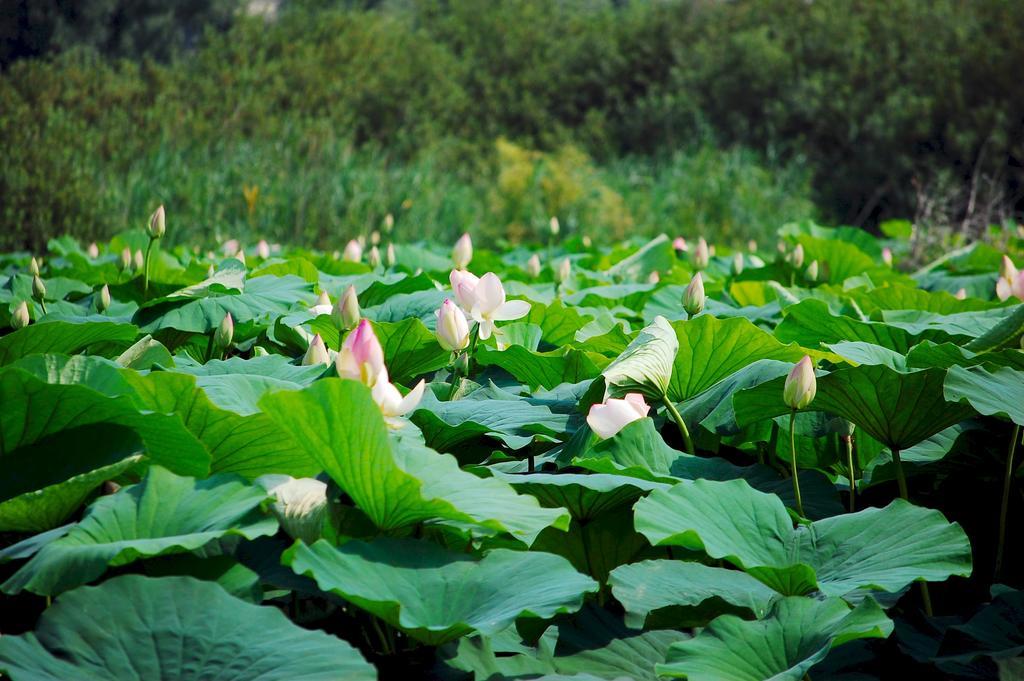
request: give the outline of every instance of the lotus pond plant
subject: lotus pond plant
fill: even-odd
[[[12,679],[440,680],[601,679],[1017,679],[1024,645],[1024,563],[1020,442],[1024,413],[1024,305],[1015,293],[1022,243],[971,244],[930,263],[917,263],[903,223],[884,224],[881,235],[805,222],[782,225],[768,252],[680,230],[671,238],[596,245],[573,216],[550,217],[543,243],[496,249],[469,234],[443,244],[417,242],[391,215],[324,252],[231,234],[205,244],[178,244],[171,205],[106,243],[53,239],[44,253],[0,253],[0,673]]]

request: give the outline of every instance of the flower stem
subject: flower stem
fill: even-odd
[[[853,439],[851,435],[847,435],[842,438],[845,443],[850,487],[849,490],[849,510],[851,513],[855,512],[856,481],[853,454]]]
[[[456,363],[453,367],[453,374],[452,381],[448,396],[447,401],[451,401],[456,399],[458,389],[462,382],[462,377],[457,365],[459,358],[456,354]],[[471,332],[469,345],[466,351],[467,355],[467,378],[469,370],[472,365],[472,360],[479,334],[479,324],[476,324]]]
[[[796,510],[801,517],[805,517],[802,503],[802,499],[798,476],[797,461],[797,453],[795,445],[795,417],[797,412],[794,408],[790,414],[790,438],[791,450],[790,454],[791,462],[791,469],[794,492],[796,503]]]
[[[1015,425],[1006,461],[1002,496],[999,519],[997,549],[994,572],[997,579],[1001,571],[1004,553],[1009,500],[1013,476],[1013,466],[1016,447],[1020,434],[1020,425]]]
[[[905,501],[909,501],[908,488],[899,449],[895,447],[891,448],[893,461],[896,469],[897,480],[900,496]],[[927,582],[919,582],[921,597],[925,614],[929,617],[933,617],[933,610],[928,587]]]
[[[677,425],[683,440],[684,446],[684,451],[691,454],[695,453],[693,443],[688,429],[684,420],[670,399],[667,395],[663,397],[663,402],[673,419]]]
[[[148,296],[149,278],[151,255],[153,244],[155,240],[151,236],[147,246],[145,257],[144,274],[144,296]]]

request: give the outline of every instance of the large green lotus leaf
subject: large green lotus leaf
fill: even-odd
[[[217,476],[203,480],[177,476],[158,466],[152,466],[142,482],[99,499],[90,506],[84,518],[64,536],[48,544],[0,587],[6,593],[17,593],[23,590],[45,595],[53,595],[92,581],[111,567],[123,566],[141,558],[196,550],[227,536],[239,536],[250,539],[276,533],[277,521],[262,510],[269,497],[262,488],[250,486],[231,476]]]
[[[604,610],[591,605],[586,607],[570,621],[565,621],[547,629],[535,645],[525,643],[510,629],[494,637],[477,636],[460,639],[452,655],[445,661],[449,666],[476,674],[476,678],[494,681],[528,678],[584,680],[594,678],[616,681],[657,681],[654,666],[664,660],[670,644],[689,638],[687,634],[675,631],[655,631],[643,632],[625,627],[622,620]]]
[[[456,453],[467,443],[484,436],[497,439],[514,451],[527,446],[537,437],[552,439],[569,429],[569,415],[553,413],[549,407],[532,403],[504,392],[499,394],[482,388],[464,399],[441,402],[428,390],[411,420],[421,429],[428,446],[439,451]]]
[[[734,435],[740,432],[741,428],[737,422],[732,398],[739,391],[788,374],[792,368],[792,363],[775,360],[764,359],[753,362],[716,383],[710,388],[680,405],[680,413],[693,430],[698,424],[711,432],[721,436]]]
[[[884,310],[880,312],[882,321],[894,327],[901,328],[914,335],[920,335],[927,332],[936,331],[942,332],[953,338],[962,342],[985,335],[1006,318],[1006,311],[1002,307],[994,309],[968,311],[944,314],[918,310]]]
[[[953,575],[966,576],[971,573],[971,551],[967,536],[958,524],[947,522],[940,512],[896,500],[884,508],[869,508],[856,513],[823,519],[794,529],[789,515],[778,496],[759,492],[741,480],[723,482],[700,480],[678,484],[670,490],[653,492],[635,505],[635,527],[655,545],[677,545],[692,550],[703,550],[710,557],[729,561],[784,595],[797,595],[819,590],[830,596],[842,596],[861,587],[894,593],[915,580],[940,581]]]
[[[310,261],[299,257],[293,257],[286,260],[275,259],[255,267],[248,273],[248,277],[252,279],[262,276],[282,276],[293,275],[299,277],[308,283],[315,284],[321,279],[321,274]]]
[[[850,317],[833,314],[824,300],[806,299],[785,309],[785,317],[775,330],[775,337],[782,342],[794,342],[809,348],[818,348],[822,345],[850,341],[863,341],[888,348],[902,354],[906,353],[916,340],[909,332],[882,322],[862,321]],[[922,339],[945,341],[949,337],[941,332],[930,332],[922,335]]]
[[[651,490],[668,488],[669,484],[612,474],[575,474],[571,473],[551,474],[547,473],[511,474],[495,471],[494,476],[509,483],[515,488],[536,498],[546,507],[567,509],[575,520],[588,521],[606,512],[631,504]]]
[[[282,562],[301,575],[312,577],[322,589],[338,595],[405,631],[418,640],[436,645],[473,633],[493,635],[512,625],[520,617],[549,618],[561,613],[575,612],[583,605],[584,594],[598,590],[597,582],[575,571],[565,559],[547,553],[495,549],[477,560],[467,554],[450,552],[436,545],[421,541],[379,539],[371,543],[353,540],[337,548],[321,539],[310,547],[298,542],[282,556]]]
[[[302,391],[270,393],[263,398],[261,405],[266,413],[295,437],[298,442],[370,519],[378,527],[384,530],[400,528],[431,520],[444,520],[470,524],[492,532],[506,531],[529,544],[543,528],[552,525],[567,528],[569,517],[565,511],[541,508],[535,499],[526,495],[519,495],[507,484],[495,479],[482,479],[461,470],[455,458],[440,454],[409,437],[389,437],[388,429],[367,388],[356,382],[327,378]]]
[[[374,681],[377,677],[374,668],[348,643],[319,631],[307,630],[293,624],[275,607],[260,607],[231,596],[217,584],[188,577],[151,578],[126,574],[94,587],[82,587],[59,597],[43,614],[34,633],[0,638],[0,668],[14,681],[93,681],[130,680],[193,681],[197,679],[291,681]]]
[[[230,258],[221,263],[213,273],[201,281],[169,293],[167,295],[151,299],[145,303],[144,307],[154,307],[167,302],[187,300],[193,300],[225,293],[240,293],[245,289],[246,267],[238,259]]]
[[[1006,367],[990,372],[980,365],[968,368],[953,366],[947,371],[943,389],[945,398],[951,401],[968,403],[981,414],[1005,416],[1018,425],[1024,424],[1024,372]]]
[[[675,263],[676,259],[675,253],[667,235],[661,234],[618,262],[607,270],[607,274],[616,278],[635,281],[645,281],[652,272],[665,272],[671,269]]]
[[[651,419],[642,419],[628,425],[612,438],[597,443],[572,460],[574,465],[599,473],[629,476],[649,481],[673,484],[683,480],[707,479],[716,480],[744,479],[756,488],[764,492],[778,494],[790,507],[795,507],[795,499],[790,481],[779,477],[773,470],[763,465],[737,466],[721,458],[697,456],[680,452],[667,445],[655,428]],[[842,511],[832,484],[825,476],[813,471],[804,471],[800,474],[804,509],[808,516],[814,518],[831,516]]]
[[[879,345],[863,341],[851,341],[830,344],[826,346],[834,353],[852,364],[881,365],[897,371],[905,372],[907,368],[907,356]]]
[[[980,661],[989,663],[980,670],[991,673],[994,661],[1022,661],[1024,654],[1024,592],[1001,586],[994,586],[992,590],[993,600],[962,624],[955,624],[946,629],[934,655],[930,655],[942,670],[959,676],[974,677]],[[1019,678],[1007,667],[999,678],[1012,679]]]
[[[564,298],[565,303],[577,308],[613,308],[620,307],[632,310],[642,310],[654,291],[655,286],[651,284],[611,284],[582,289]]]
[[[429,289],[411,293],[394,295],[378,305],[364,308],[362,312],[366,318],[380,322],[398,323],[411,318],[417,318],[425,324],[427,328],[433,330],[436,324],[436,319],[434,312],[439,309],[446,297],[450,297],[450,293],[436,289]]]
[[[830,282],[841,283],[849,278],[871,272],[873,277],[876,270],[881,270],[882,266],[869,255],[852,243],[838,240],[818,238],[810,235],[801,235],[796,239],[804,248],[806,262],[819,261],[819,277],[823,278],[827,276]]]
[[[785,224],[776,231],[780,237],[795,237],[799,241],[804,235],[809,236],[821,241],[830,242],[834,241],[852,245],[871,258],[881,258],[881,247],[873,235],[861,228],[847,226],[829,227],[817,224],[812,220],[804,220]]]
[[[121,366],[114,361],[101,357],[86,355],[45,354],[26,357],[12,364],[11,368],[21,369],[50,384],[71,385],[83,385],[110,397],[132,393],[132,389],[121,370]]]
[[[166,367],[174,366],[174,361],[168,349],[164,345],[147,334],[138,340],[118,356],[115,361],[122,366],[141,371],[152,370],[155,366]]]
[[[673,363],[680,345],[673,327],[663,317],[657,317],[653,323],[643,329],[639,333],[622,354],[602,371],[609,396],[618,397],[630,392],[639,392],[647,396],[660,400],[666,395],[673,370]]]
[[[486,346],[481,346],[477,349],[475,357],[480,366],[498,366],[532,389],[540,387],[550,390],[563,383],[575,383],[597,377],[601,372],[601,366],[607,363],[607,358],[598,354],[585,352],[569,346],[548,352],[536,352],[520,345],[511,345],[504,350],[499,350]]]
[[[1009,367],[1024,370],[1024,354],[1016,348],[1009,348],[996,351],[976,353],[952,343],[937,344],[925,341],[915,346],[908,352],[906,359],[907,365],[913,368],[948,368],[956,365],[961,366],[967,366],[986,365],[996,367]]]
[[[407,384],[416,377],[443,368],[449,364],[452,354],[440,346],[433,333],[419,319],[411,318],[396,322],[373,322],[373,328],[383,348],[386,365],[392,382]]]
[[[833,647],[861,638],[885,638],[893,631],[893,624],[874,600],[867,599],[853,609],[840,599],[816,600],[799,596],[779,600],[765,619],[746,621],[730,614],[718,618],[691,640],[677,643],[670,647],[665,663],[656,666],[659,675],[695,681],[765,681],[801,681],[813,666],[824,659]]]
[[[82,322],[68,321],[41,321],[0,337],[0,367],[30,355],[52,353],[74,354],[102,344],[112,344],[119,345],[121,349],[131,344],[138,334],[138,328],[131,324],[91,321]]]
[[[101,449],[114,463],[103,465],[83,473],[73,474],[66,479],[34,491],[24,493],[0,503],[0,531],[33,532],[43,532],[61,525],[87,500],[91,493],[108,480],[115,478],[137,464],[142,457],[128,454],[141,449],[137,436],[131,430],[108,427],[99,432],[82,429],[67,431],[68,437],[54,444],[65,451],[84,441],[101,441],[105,444]],[[53,460],[43,448],[34,449],[34,454],[44,460]],[[117,442],[123,437],[124,443]],[[116,453],[120,449],[124,454]]]
[[[704,606],[713,614],[728,612],[760,618],[765,616],[771,603],[779,596],[776,591],[744,572],[708,566],[700,563],[677,560],[647,560],[618,567],[610,573],[609,582],[613,594],[626,610],[628,625],[638,628],[649,627],[660,621],[677,627],[689,624],[690,612]]]
[[[542,330],[542,340],[554,346],[562,346],[575,343],[576,333],[591,321],[591,317],[582,315],[574,308],[565,306],[561,300],[556,300],[549,305],[535,303],[531,305],[530,313],[521,321],[538,325]]]
[[[276,390],[298,390],[310,384],[325,373],[324,366],[302,366],[294,364],[286,357],[277,354],[247,359],[233,357],[227,360],[213,360],[203,365],[182,361],[180,357],[175,371],[196,375],[196,383],[216,406],[243,415],[251,415],[259,412],[258,402],[265,393]]]
[[[890,448],[906,449],[944,429],[971,416],[974,410],[969,406],[945,400],[942,389],[946,374],[943,369],[929,369],[903,373],[884,366],[861,365],[836,371],[817,379],[817,395],[807,409],[828,412],[848,420]],[[790,409],[782,400],[784,379],[777,379],[737,393],[733,399],[738,421],[743,425],[789,413]]]
[[[0,459],[4,467],[4,475],[0,479],[0,502],[27,492],[32,492],[143,452],[154,462],[182,474],[205,475],[209,472],[210,456],[206,449],[183,425],[178,417],[141,412],[128,395],[108,396],[82,385],[48,384],[24,370],[11,367],[0,372],[0,403],[5,406],[0,412]],[[90,442],[90,447],[81,447],[81,442]]]
[[[262,323],[269,321],[272,316],[285,313],[298,302],[311,303],[313,299],[310,285],[298,276],[262,276],[245,282],[243,291],[237,294],[224,287],[210,286],[204,290],[184,294],[180,291],[164,298],[151,301],[139,310],[134,320],[145,333],[167,328],[196,333],[208,333],[216,329],[227,314],[231,313],[236,324],[251,321]]]
[[[988,352],[1008,347],[1014,347],[1018,345],[1024,331],[1024,305],[1016,305],[1007,312],[1005,318],[986,333],[970,342],[964,347],[969,351],[981,353]]]
[[[673,402],[682,402],[694,397],[723,379],[755,361],[767,359],[795,362],[801,359],[808,351],[795,344],[785,345],[744,319],[737,318],[721,320],[709,315],[701,315],[691,320],[672,323],[672,328],[678,340],[679,349],[674,362],[668,396]]]
[[[945,290],[929,291],[905,285],[890,285],[871,288],[864,287],[840,292],[841,296],[855,302],[863,313],[870,315],[877,310],[915,310],[944,315],[987,309],[998,306],[998,304],[971,297],[961,300]]]
[[[212,458],[211,472],[233,472],[250,479],[269,473],[278,473],[299,477],[312,477],[321,471],[320,467],[298,444],[288,433],[282,431],[267,415],[260,413],[245,416],[216,407],[203,391],[196,386],[196,378],[187,374],[160,372],[143,375],[133,372],[125,372],[125,377],[134,390],[134,399],[141,409],[163,414],[176,415],[181,418],[185,426],[208,450]]]
[[[538,551],[546,551],[566,558],[576,569],[603,584],[612,570],[621,565],[645,558],[663,555],[664,550],[654,550],[645,537],[636,532],[629,509],[619,508],[582,520],[573,519],[567,533],[550,528],[541,533],[531,548]]]

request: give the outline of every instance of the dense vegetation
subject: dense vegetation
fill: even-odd
[[[588,246],[576,238],[538,251],[474,249],[468,235],[451,248],[374,233],[339,254],[225,240],[218,255],[166,242],[176,220],[160,208],[142,230],[85,246],[68,237],[50,241],[46,255],[0,254],[0,669],[13,681],[218,678],[230,681],[604,679],[722,681],[829,679],[1019,679],[1024,617],[1020,427],[1024,422],[1024,273],[992,246],[975,242],[909,274],[909,224],[890,223],[881,242],[860,230],[791,223],[778,231],[780,249],[735,251],[696,238]],[[1020,239],[1009,250],[1020,263]]]
[[[40,42],[25,48],[45,56],[9,63],[0,79],[0,239],[9,247],[42,247],[48,237],[65,232],[88,238],[107,237],[123,224],[142,221],[154,195],[173,206],[182,227],[175,238],[205,237],[214,228],[326,246],[378,224],[388,212],[418,232],[427,228],[448,239],[467,226],[513,240],[536,234],[554,213],[570,231],[615,236],[635,231],[654,234],[670,226],[707,233],[727,224],[735,237],[766,235],[783,221],[812,214],[857,225],[910,216],[976,236],[980,228],[1020,214],[1024,95],[1019,85],[1024,5],[1016,0],[887,0],[808,2],[802,0],[623,2],[516,0],[486,5],[472,0],[427,0],[375,3],[291,2],[275,20],[239,16],[225,29],[224,2],[131,3],[100,1],[74,4],[82,16],[68,16],[65,3],[20,3],[26,24],[38,13]],[[180,28],[202,20],[210,24],[205,40]]]

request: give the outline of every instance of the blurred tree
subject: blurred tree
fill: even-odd
[[[0,66],[5,67],[19,58],[57,53],[73,46],[89,46],[107,56],[135,58],[145,56],[165,60],[179,49],[193,46],[206,28],[227,30],[242,3],[242,0],[0,0]]]

